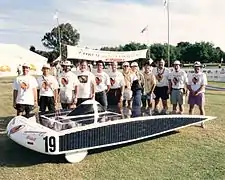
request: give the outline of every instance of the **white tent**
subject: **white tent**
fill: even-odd
[[[17,75],[17,68],[18,66],[23,64],[24,63],[29,63],[31,67],[31,69],[30,73],[36,75],[41,74],[41,69],[43,65],[43,64],[47,63],[47,58],[44,57],[33,52],[29,50],[19,46],[15,44],[1,44],[0,42],[0,77],[5,76],[13,76]]]

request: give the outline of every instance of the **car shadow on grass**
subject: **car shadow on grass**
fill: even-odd
[[[56,156],[51,156],[39,153],[31,150],[19,145],[7,137],[5,130],[9,121],[14,117],[10,116],[8,117],[0,117],[0,164],[0,168],[3,167],[23,167],[47,163],[66,163],[66,161],[63,156],[58,155]]]

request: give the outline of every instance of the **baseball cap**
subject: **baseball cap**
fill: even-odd
[[[129,62],[125,62],[124,61],[123,66],[129,66]]]
[[[30,68],[30,64],[26,63],[25,62],[22,66],[22,67],[26,67]]]
[[[69,61],[65,61],[61,64],[64,66],[73,66],[71,62]]]
[[[136,62],[132,62],[131,64],[131,68],[132,67],[138,66],[138,63]]]
[[[194,62],[194,67],[201,67],[202,66],[200,62],[199,61],[195,61],[197,62]]]
[[[42,68],[46,68],[50,69],[50,64],[44,64]]]
[[[176,62],[175,60],[173,64],[176,65],[180,65],[181,64],[180,61],[176,60]]]

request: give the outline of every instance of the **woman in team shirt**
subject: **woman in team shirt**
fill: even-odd
[[[13,84],[13,106],[17,111],[17,115],[22,115],[25,110],[25,113],[26,117],[29,117],[30,112],[31,112],[35,105],[36,107],[37,105],[37,87],[38,85],[36,79],[32,76],[29,75],[30,65],[26,63],[25,62],[22,66],[22,75],[17,77],[14,81]]]
[[[155,76],[157,81],[156,86],[154,92],[155,96],[155,113],[159,113],[158,106],[160,98],[162,101],[163,109],[161,113],[163,114],[167,114],[168,107],[167,102],[168,98],[169,100],[168,87],[169,84],[168,79],[170,71],[169,69],[165,67],[165,62],[164,60],[160,60],[157,67],[153,69],[153,73]]]
[[[118,66],[117,62],[112,62],[111,65],[111,71],[109,73],[110,80],[111,86],[109,91],[107,95],[107,98],[109,105],[114,106],[120,106],[120,102],[121,104],[123,99],[122,95],[124,91],[124,77],[122,73],[117,70],[117,66]]]
[[[94,99],[95,97],[95,95],[96,83],[94,74],[89,71],[88,68],[88,64],[86,60],[82,60],[80,63],[80,70],[81,71],[77,72],[77,76],[79,81],[79,86],[78,84],[79,91],[77,105],[78,105],[85,101],[90,99]]]
[[[192,114],[193,112],[194,106],[196,105],[199,107],[200,115],[205,115],[204,105],[205,103],[205,88],[207,84],[207,77],[205,73],[201,72],[201,68],[202,66],[200,62],[196,61],[194,64],[194,73],[188,76],[188,85],[189,95],[188,99],[189,109],[189,114]],[[204,125],[202,122],[201,126],[204,127]]]
[[[58,82],[55,76],[51,75],[50,74],[50,68],[51,68],[49,64],[45,64],[42,68],[43,75],[38,78],[37,80],[38,84],[39,94],[40,98],[39,103],[41,113],[43,113],[46,111],[46,107],[48,107],[48,111],[53,112],[55,111],[55,107],[57,106],[58,95],[58,91],[59,87]]]
[[[71,73],[71,69],[72,65],[70,61],[64,61],[62,65],[63,72],[62,73],[59,77],[60,88],[60,92],[59,93],[61,105],[63,109],[68,109],[75,108],[77,102],[78,92],[79,87],[78,89],[79,82],[76,75],[72,72]]]

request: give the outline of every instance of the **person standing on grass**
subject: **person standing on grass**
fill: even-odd
[[[142,103],[141,99],[142,97],[142,93],[144,86],[145,81],[144,78],[143,74],[139,71],[139,67],[137,62],[132,62],[131,65],[131,69],[133,73],[137,78],[136,80],[132,82],[133,100],[133,105],[131,106],[136,107],[141,107]]]
[[[173,66],[174,64],[174,68],[172,71],[169,76],[169,91],[171,103],[173,107],[172,108],[172,114],[177,114],[177,103],[179,106],[179,114],[183,114],[184,109],[183,105],[185,104],[185,99],[187,83],[187,75],[185,71],[181,69],[180,64],[181,64],[180,61],[174,61]]]
[[[147,107],[148,104],[149,113],[151,116],[152,112],[152,103],[154,96],[154,92],[153,94],[156,84],[156,79],[153,73],[152,74],[152,69],[153,69],[151,65],[152,64],[146,63],[144,67],[144,71],[143,73],[145,82],[144,85],[144,89],[142,97],[142,107],[145,111]],[[147,100],[147,104],[146,102]]]
[[[79,82],[76,75],[72,72],[71,73],[71,69],[72,65],[70,61],[66,61],[62,63],[62,67],[63,71],[59,78],[60,86],[60,91],[59,93],[61,105],[63,109],[68,109],[75,108],[77,102],[78,92],[78,88]]]
[[[46,111],[46,107],[48,107],[48,111],[53,112],[55,112],[55,108],[57,105],[58,95],[58,91],[59,87],[58,82],[55,76],[51,75],[50,74],[50,68],[51,68],[49,64],[45,64],[42,68],[43,75],[41,76],[37,79],[39,92],[39,104],[41,113],[43,113]]]
[[[196,105],[199,107],[200,115],[205,115],[204,105],[205,103],[205,88],[207,84],[207,77],[205,73],[201,72],[201,68],[202,66],[200,62],[196,61],[194,64],[194,73],[189,75],[188,80],[188,85],[189,95],[188,99],[189,109],[189,114],[191,115],[193,112],[194,106]],[[204,124],[202,123],[201,122],[201,127],[204,128]]]
[[[110,80],[111,86],[109,91],[107,95],[108,104],[111,106],[118,106],[122,103],[123,97],[122,95],[124,91],[124,78],[122,73],[117,70],[118,65],[117,62],[112,62],[111,65],[111,71],[109,73]]]
[[[36,80],[34,76],[29,75],[30,65],[26,63],[25,62],[22,66],[22,75],[17,77],[14,81],[13,84],[13,106],[17,111],[17,115],[23,115],[24,110],[25,112],[25,116],[28,117],[29,117],[31,111],[33,110],[34,106],[37,106],[37,87],[38,85]]]
[[[97,62],[97,72],[95,74],[96,85],[95,100],[99,102],[104,108],[106,110],[107,110],[108,104],[107,98],[107,94],[110,89],[111,85],[109,75],[103,71],[104,64],[101,60]]]
[[[124,82],[125,82],[124,84],[125,88],[124,86],[123,101],[123,107],[126,107],[127,104],[127,107],[131,108],[131,104],[133,93],[131,89],[131,88],[133,81],[135,78],[136,77],[134,73],[130,70],[130,66],[129,62],[124,62],[123,65],[123,71],[122,73],[124,77]]]
[[[77,103],[77,106],[81,104],[83,102],[87,100],[94,99],[95,99],[96,83],[94,74],[88,70],[88,64],[86,60],[82,60],[80,63],[80,70],[81,71],[77,72],[77,76],[79,81],[79,86],[78,84],[79,91]]]
[[[160,99],[162,100],[163,110],[160,112],[163,114],[167,114],[168,107],[167,102],[168,98],[169,100],[168,87],[169,84],[168,79],[170,71],[169,69],[165,67],[165,62],[164,60],[160,60],[157,67],[153,69],[153,73],[155,76],[157,81],[156,86],[154,91],[155,97],[155,110],[154,110],[157,115],[159,113],[158,106]]]

